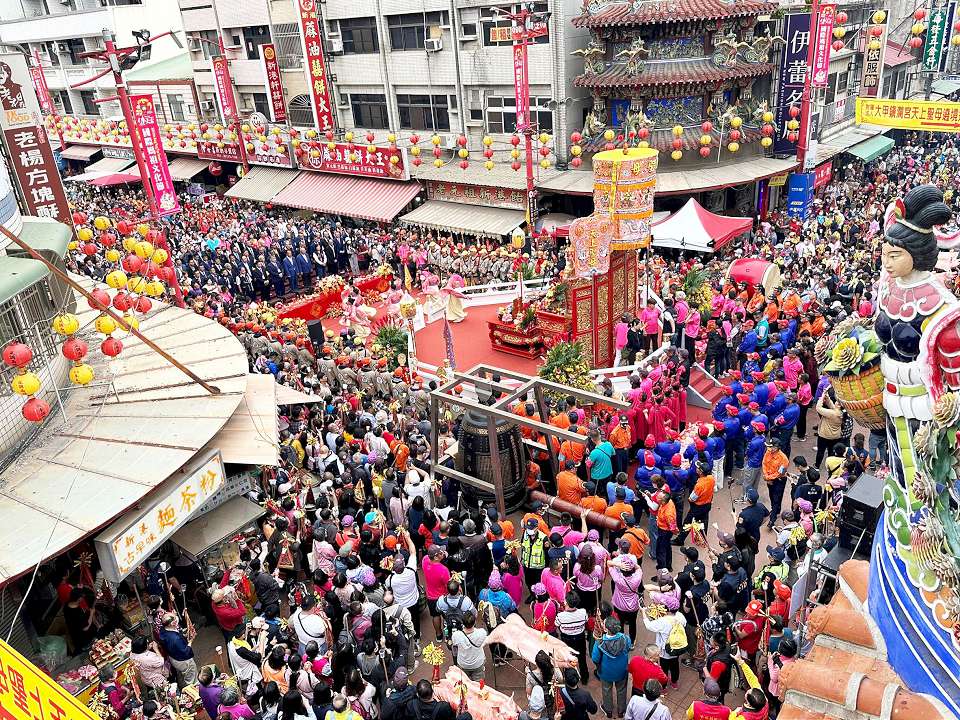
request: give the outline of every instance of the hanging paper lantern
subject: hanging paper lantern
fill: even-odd
[[[77,229],[76,233],[78,238],[82,242],[88,242],[92,240],[93,236],[93,231],[88,227],[84,226]]]
[[[412,160],[414,167],[419,167],[422,163],[422,159],[419,157],[414,157],[413,162]]]
[[[882,10],[878,10],[872,15],[872,19],[873,23],[878,24],[883,23],[886,19],[886,12]]]
[[[683,154],[681,150],[674,150],[671,152],[671,156],[674,161],[678,161],[682,158]]]
[[[766,136],[761,138],[760,142],[763,148],[768,148],[771,146],[773,142],[772,138]]]
[[[160,278],[165,282],[172,285],[176,279],[176,272],[174,268],[170,266],[165,266],[160,269]]]
[[[51,326],[54,332],[62,336],[69,336],[75,334],[79,329],[79,320],[76,315],[69,313],[61,313],[54,317]]]
[[[421,148],[415,146],[410,149],[410,151],[412,156],[416,158],[420,156],[421,152]]]
[[[462,160],[459,164],[459,165],[462,170],[466,170],[469,166],[469,162],[466,160]]]
[[[435,146],[439,146],[441,143],[441,139],[439,135],[434,134],[431,138],[431,143]]]
[[[774,119],[773,113],[769,111],[765,111],[762,116],[763,123],[772,123]]]
[[[740,148],[739,143],[735,141],[731,141],[727,146],[728,151],[732,153],[736,153]]]
[[[132,308],[137,312],[144,314],[150,311],[152,307],[152,301],[146,297],[142,296],[137,298]]]
[[[519,171],[521,167],[521,163],[520,162],[515,160],[511,164],[511,168],[515,171]]]
[[[147,282],[143,277],[136,275],[129,278],[126,284],[126,288],[131,292],[137,294],[141,294],[145,291]]]
[[[159,297],[163,295],[165,291],[165,287],[163,283],[157,280],[149,282],[146,286],[146,293],[152,297]]]
[[[541,132],[538,137],[539,142],[544,145],[548,144],[551,140],[551,136],[545,132]]]
[[[712,140],[712,136],[706,134],[701,136],[699,140],[700,144],[706,146],[711,144]]]
[[[108,292],[101,288],[97,288],[90,292],[91,299],[88,299],[88,304],[91,309],[100,310],[102,306],[109,306],[110,302],[110,296]],[[100,305],[95,304],[100,302]]]
[[[138,234],[143,238],[147,237],[150,231],[150,226],[146,223],[139,223],[136,228]]]
[[[79,211],[72,212],[72,218],[75,225],[84,225],[87,221],[87,214]]]
[[[846,23],[848,19],[848,16],[846,12],[841,10],[836,13],[835,18],[835,22],[842,25]]]
[[[582,135],[580,132],[574,131],[570,137],[572,144],[579,144],[582,139]]]
[[[844,47],[843,41],[838,39],[833,41],[832,45],[833,51],[837,52],[841,51]]]
[[[212,176],[217,177],[221,175],[223,171],[223,166],[218,162],[214,161],[209,164],[208,170]]]
[[[739,142],[741,138],[741,131],[734,129],[729,132],[729,139],[734,142]]]
[[[102,232],[99,238],[101,244],[106,247],[112,247],[116,244],[117,238],[116,234],[112,232]]]
[[[707,120],[702,123],[701,128],[702,132],[705,134],[711,133],[713,130],[713,122]]]
[[[683,150],[683,142],[681,138],[675,138],[671,141],[671,145],[674,151]]]
[[[786,124],[788,130],[798,130],[800,125],[798,120],[792,119],[794,120],[789,120]]]
[[[955,47],[956,47],[960,46],[960,34],[957,34],[951,37],[951,45]]]
[[[61,351],[64,357],[75,362],[82,360],[88,354],[88,347],[86,342],[76,337],[73,337],[66,340],[61,347]]]
[[[113,337],[107,337],[101,345],[101,350],[103,354],[109,357],[115,357],[120,354],[123,348],[121,341]]]
[[[128,310],[133,304],[132,298],[126,293],[121,291],[116,294],[113,299],[112,302],[113,307],[122,312]]]
[[[538,151],[541,156],[546,157],[550,154],[550,150],[549,147],[543,146],[541,147],[540,147]]]
[[[771,124],[767,123],[767,124],[762,125],[760,130],[762,135],[765,137],[769,137],[773,135],[774,128]]]
[[[711,150],[708,146],[704,146],[700,148],[699,152],[702,158],[706,158],[710,156]]]
[[[127,326],[133,329],[139,329],[140,323],[136,317],[129,313],[124,314],[122,319]]]
[[[36,394],[40,388],[40,379],[34,372],[23,370],[16,375],[11,382],[11,390],[18,395],[29,396]]]
[[[149,241],[144,240],[136,244],[135,252],[138,257],[145,260],[153,255],[155,248]]]
[[[67,246],[68,250],[73,251],[77,250],[78,246],[79,248],[78,242],[74,240],[69,240]]]
[[[69,370],[69,378],[74,384],[84,386],[90,383],[94,378],[94,372],[92,367],[85,363],[77,363]]]
[[[790,131],[787,136],[788,141],[792,143],[796,143],[799,138],[799,133],[795,131]]]
[[[919,37],[911,37],[908,42],[909,47],[913,49],[919,49],[924,43],[923,39]]]
[[[128,279],[126,274],[120,270],[114,270],[107,274],[105,280],[108,286],[114,289],[120,289],[128,285]]]
[[[41,399],[32,396],[23,406],[21,410],[22,415],[28,422],[41,423],[50,413],[50,405]]]
[[[442,160],[438,158],[433,161],[433,163],[434,167],[439,168],[443,166],[443,162]]]
[[[612,129],[607,129],[604,133],[604,139],[609,142],[614,140],[615,134]]]
[[[97,247],[94,243],[90,242],[85,242],[81,247],[81,251],[84,255],[89,256],[94,256],[97,252]]]
[[[960,20],[959,20],[954,23],[953,28],[955,32],[960,33]]]
[[[169,256],[168,252],[162,248],[158,248],[154,250],[152,257],[152,261],[160,265],[164,264],[168,260]]]
[[[464,148],[460,148],[457,152],[458,157],[462,159],[464,159],[468,158],[469,154],[468,150]]]
[[[571,161],[571,165],[575,168],[579,168],[582,164],[583,161],[581,157],[577,156],[574,156]]]
[[[869,49],[875,51],[880,49],[881,45],[880,41],[876,39],[872,39],[868,45]]]
[[[919,35],[924,32],[925,28],[925,24],[921,22],[916,22],[911,27],[911,32],[915,35]]]
[[[105,251],[105,258],[108,262],[112,263],[116,263],[120,260],[121,256],[119,251],[114,248],[110,248]]]
[[[134,274],[138,273],[141,269],[143,265],[143,259],[136,254],[131,252],[122,259],[121,264],[122,268],[129,273]]]
[[[484,165],[485,169],[489,171],[493,170],[495,163],[491,160],[485,160]]]
[[[110,316],[106,314],[102,314],[97,317],[94,324],[97,331],[105,335],[109,335],[116,330],[117,324],[115,320]]]

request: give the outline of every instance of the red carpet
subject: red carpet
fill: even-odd
[[[466,307],[467,318],[463,322],[450,324],[454,341],[454,351],[457,368],[462,371],[482,363],[509,370],[535,375],[540,363],[537,359],[529,359],[493,350],[489,341],[487,321],[495,318],[499,305]],[[430,324],[416,334],[417,356],[421,361],[434,365],[440,365],[446,356],[445,343],[443,333],[443,322],[441,320]]]

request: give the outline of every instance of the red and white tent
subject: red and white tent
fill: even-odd
[[[668,217],[652,225],[653,246],[701,252],[715,252],[734,238],[752,229],[752,218],[732,217],[715,214],[702,207],[695,199],[691,198],[682,208]]]

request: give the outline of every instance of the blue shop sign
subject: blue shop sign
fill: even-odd
[[[815,173],[795,173],[790,175],[788,183],[787,208],[788,216],[802,220],[806,220],[810,213],[813,197],[815,178]]]

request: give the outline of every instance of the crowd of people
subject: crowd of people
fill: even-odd
[[[774,214],[729,252],[773,259],[781,268],[781,288],[744,287],[724,280],[731,255],[700,261],[661,260],[654,278],[664,306],[653,303],[617,327],[618,356],[631,363],[664,343],[672,347],[630,377],[629,390],[597,389],[630,403],[623,415],[563,398],[541,419],[530,398],[520,398],[513,412],[582,434],[583,442],[556,443],[560,466],[554,477],[547,455],[531,459],[529,483],[581,508],[581,512],[550,516],[537,502],[521,517],[501,517],[494,508],[466,506],[455,481],[431,482],[431,444],[443,462],[451,462],[461,418],[458,407],[446,404],[434,429],[427,413],[430,384],[357,347],[351,329],[307,346],[245,337],[252,372],[271,372],[282,382],[315,390],[322,403],[282,409],[282,465],[264,471],[263,496],[270,513],[210,594],[210,620],[219,626],[236,687],[198,665],[176,609],[153,597],[153,635],[134,640],[134,658],[147,685],[160,686],[173,672],[180,683],[197,682],[210,720],[260,717],[269,720],[439,720],[468,715],[452,701],[439,699],[429,679],[413,682],[428,643],[444,646],[467,679],[493,684],[495,667],[518,666],[526,681],[521,718],[582,720],[597,713],[634,720],[666,720],[683,673],[696,673],[700,696],[687,711],[688,718],[774,718],[783,702],[782,672],[803,654],[803,623],[819,583],[808,561],[830,552],[834,517],[846,488],[869,466],[883,465],[884,434],[858,432],[822,373],[822,340],[847,315],[871,316],[885,204],[914,185],[931,180],[954,192],[959,155],[954,138],[913,135],[878,162],[840,166],[804,223]],[[182,284],[198,311],[242,319],[247,302],[295,296],[330,272],[350,277],[385,262],[401,277],[424,270],[462,274],[470,283],[507,278],[526,262],[546,277],[563,270],[563,255],[541,249],[524,256],[482,243],[473,254],[442,235],[344,225],[332,218],[303,218],[281,209],[217,199],[205,206],[188,206],[166,225]],[[523,668],[517,651],[502,643],[485,643],[490,632],[518,612],[531,627],[560,640],[577,653],[576,667],[562,667],[543,651]],[[709,422],[687,423],[685,394],[690,365],[701,360],[726,386]],[[80,210],[113,217],[136,216],[143,208],[137,193],[73,186],[72,200]],[[710,513],[725,483],[740,507],[733,533],[711,529]],[[681,282],[691,268],[704,271],[712,291],[708,307],[691,306]],[[71,256],[71,268],[102,276],[101,257]],[[792,456],[792,442],[817,436],[816,457]]]

